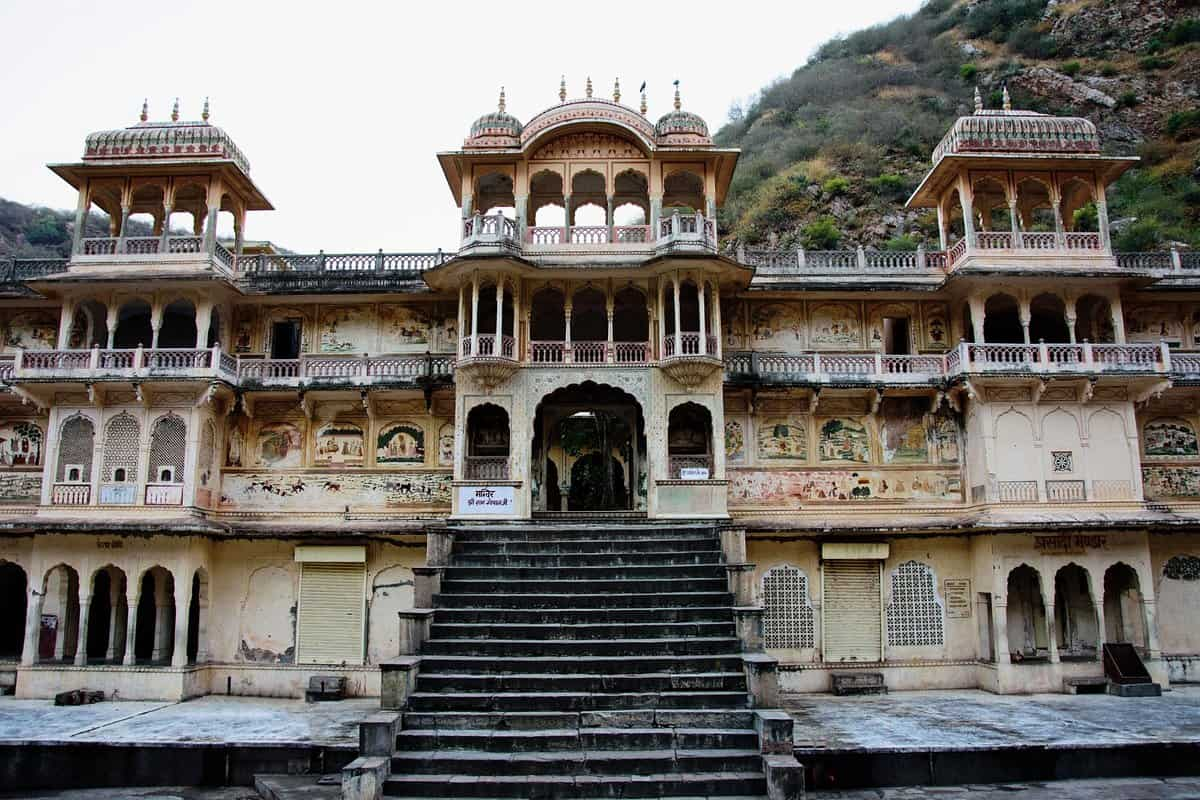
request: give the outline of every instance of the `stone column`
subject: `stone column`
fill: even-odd
[[[158,344],[161,327],[163,322],[164,306],[160,303],[156,301],[151,308],[151,318],[152,338],[150,344],[150,348],[157,348]]]
[[[155,577],[154,584],[155,622],[153,648],[151,658],[155,661],[162,660],[171,641],[168,630],[168,623],[170,619],[170,609],[167,603],[168,597],[165,584],[165,577],[160,578]]]
[[[1018,310],[1019,318],[1023,333],[1024,343],[1027,345],[1031,344],[1030,328],[1031,318],[1031,310],[1029,300],[1023,299],[1019,301]]]
[[[564,303],[564,359],[568,361],[573,361],[573,355],[571,351],[572,333],[572,319],[573,307],[568,296]]]
[[[1114,343],[1119,344],[1123,344],[1126,342],[1123,318],[1123,312],[1121,299],[1119,293],[1115,293],[1109,299],[1111,319],[1112,320]]]
[[[40,643],[41,618],[43,607],[44,595],[37,591],[32,581],[28,581],[27,590],[27,607],[23,645],[20,663],[23,666],[31,666],[38,662],[38,651]]]
[[[614,241],[614,227],[615,223],[614,216],[614,199],[611,194],[606,197],[606,225],[608,229],[608,240],[610,243]]]
[[[174,641],[171,664],[174,667],[182,667],[187,665],[187,642],[188,624],[191,595],[191,582],[177,579],[174,581],[175,593]]]
[[[571,198],[571,194],[564,194],[564,217],[563,244],[570,243],[571,239],[570,233],[570,229],[572,225]]]
[[[1076,344],[1076,324],[1078,319],[1077,310],[1077,298],[1073,295],[1069,295],[1064,300],[1064,319],[1067,325],[1068,331],[1068,340],[1070,344]]]
[[[1098,661],[1103,663],[1103,646],[1107,640],[1107,632],[1103,596],[1103,586],[1101,577],[1101,590],[1098,602],[1093,601],[1093,605],[1095,613],[1097,626],[1097,643],[1096,648]]]
[[[649,242],[655,242],[659,235],[659,224],[661,216],[663,198],[661,193],[650,195],[650,216],[649,220],[650,230]]]
[[[76,666],[85,666],[87,659],[87,650],[88,632],[90,620],[91,586],[87,596],[83,598],[79,604],[78,627],[76,650],[74,661]]]
[[[523,242],[526,237],[525,230],[529,226],[528,219],[528,195],[517,195],[515,199],[516,222],[519,237]]]
[[[1157,627],[1157,617],[1156,600],[1143,592],[1142,601],[1146,634],[1147,655],[1149,660],[1159,660],[1162,656]]]
[[[115,335],[117,327],[119,323],[119,309],[111,303],[115,302],[110,299],[110,303],[106,310],[107,348],[112,350],[115,346]]]
[[[82,241],[86,236],[86,225],[90,204],[88,180],[84,180],[79,190],[79,195],[75,217],[72,244],[72,254],[81,254],[83,247]]]
[[[105,657],[108,662],[116,663],[119,657],[118,644],[119,627],[121,622],[119,614],[119,601],[122,595],[119,585],[114,577],[110,582],[109,639]]]
[[[498,277],[495,289],[496,293],[495,302],[495,338],[493,356],[500,356],[502,352],[503,324],[503,309],[504,283],[502,278]]]
[[[479,292],[478,275],[476,274],[472,279],[471,310],[471,318],[472,356],[478,356],[478,316]]]
[[[963,215],[964,235],[968,248],[974,248],[976,243],[974,213],[973,204],[973,200],[969,192],[969,187],[960,186],[959,191],[960,203]]]
[[[57,349],[63,350],[69,348],[70,335],[73,325],[74,314],[76,306],[74,299],[66,299],[63,304],[60,311],[60,325],[58,334]]]
[[[1109,225],[1109,217],[1108,213],[1105,187],[1101,185],[1098,188],[1095,200],[1097,209],[1098,222],[1097,226],[1102,250],[1109,253],[1111,250],[1111,243]]]
[[[61,662],[65,657],[66,652],[65,648],[68,631],[68,627],[71,623],[71,609],[72,597],[70,591],[70,578],[64,569],[58,578],[59,590],[59,617],[53,659]],[[77,620],[74,627],[78,629]]]
[[[120,253],[124,252],[124,242],[127,236],[127,222],[131,210],[129,206],[122,204],[120,217],[119,228],[117,236],[118,239],[115,252]]]
[[[1049,662],[1055,664],[1061,662],[1058,646],[1057,620],[1055,613],[1055,595],[1054,576],[1039,572],[1039,580],[1046,620]]]
[[[203,349],[208,347],[208,341],[211,329],[211,325],[213,310],[213,303],[210,301],[199,304],[196,308],[196,340],[195,347],[198,349]]]
[[[992,608],[993,622],[993,646],[996,663],[1006,665],[1011,663],[1007,629],[1007,603],[997,603],[994,595]]]
[[[707,313],[705,293],[706,293],[706,285],[704,279],[699,279],[697,286],[698,318],[699,337],[698,352],[702,356],[707,354]]]
[[[1023,244],[1020,227],[1016,200],[1015,197],[1009,201],[1010,221],[1012,240],[1011,246],[1014,248],[1022,248]]]
[[[170,235],[170,216],[173,210],[172,204],[164,204],[162,221],[160,236],[159,253],[168,253],[168,242]]]
[[[681,351],[681,337],[680,332],[681,328],[680,307],[680,288],[678,274],[675,274],[673,281],[673,297],[674,319],[674,349],[675,355],[679,355]]]
[[[984,325],[986,317],[986,303],[984,297],[974,295],[968,298],[968,302],[971,312],[972,332],[975,343],[985,343],[984,334]]]
[[[713,288],[713,296],[711,300],[712,305],[713,323],[712,327],[714,332],[716,348],[713,354],[718,358],[722,358],[723,350],[723,330],[718,283],[714,283]]]
[[[138,587],[130,583],[127,587],[126,597],[127,609],[126,638],[123,664],[127,666],[134,666],[136,659],[135,650],[137,623],[137,614],[140,597]]]
[[[944,208],[942,202],[939,201],[937,208],[937,221],[939,236],[940,249],[944,251],[948,249],[948,235]]]

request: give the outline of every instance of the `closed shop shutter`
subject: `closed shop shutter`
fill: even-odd
[[[362,665],[363,659],[365,565],[360,563],[303,563],[302,567],[298,619],[297,663]]]
[[[824,658],[825,662],[859,661],[873,662],[881,659],[881,632],[880,560],[831,560],[824,562],[823,620]]]

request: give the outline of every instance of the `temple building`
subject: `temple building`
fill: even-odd
[[[685,558],[665,584],[736,617],[735,653],[752,653],[783,692],[826,692],[839,674],[869,671],[893,690],[974,687],[1000,693],[1069,691],[1105,677],[1104,645],[1129,643],[1158,685],[1197,680],[1200,655],[1200,255],[1112,251],[1105,189],[1137,160],[1107,154],[1091,122],[978,104],[946,133],[908,206],[936,210],[941,241],[913,251],[806,251],[727,246],[717,223],[740,154],[715,144],[706,123],[679,100],[663,115],[595,94],[589,80],[582,99],[567,96],[523,123],[500,105],[471,124],[464,142],[436,155],[462,224],[458,251],[294,254],[252,239],[254,218],[273,209],[232,137],[208,119],[151,121],[87,135],[81,157],[49,166],[77,195],[73,250],[67,259],[15,259],[0,275],[0,683],[29,698],[85,686],[124,699],[181,699],[210,693],[301,697],[313,674],[345,676],[350,695],[387,695],[381,664],[408,654],[458,653],[453,617],[429,616],[482,595],[486,568],[459,555],[531,553],[544,532],[587,528],[655,554],[707,531],[719,541],[720,587]],[[98,209],[112,222],[107,236],[86,237],[84,220]]]

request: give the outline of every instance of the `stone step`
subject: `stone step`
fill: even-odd
[[[494,640],[490,639],[430,639],[424,643],[421,653],[431,655],[458,655],[524,657],[648,656],[675,655],[726,654],[740,652],[740,641],[735,637],[686,637],[665,639],[559,639],[555,640],[533,639]]]
[[[731,672],[605,674],[589,673],[570,674],[552,673],[485,674],[459,673],[418,674],[416,686],[418,691],[427,692],[546,692],[581,692],[608,693],[682,691],[747,691],[744,672]]]
[[[444,594],[472,594],[487,593],[500,595],[511,594],[596,594],[668,592],[720,592],[726,590],[728,584],[724,577],[702,578],[612,579],[595,578],[585,579],[558,579],[527,580],[515,579],[481,580],[455,579],[443,580],[440,591]]]
[[[541,568],[554,567],[597,566],[606,567],[619,566],[723,564],[721,551],[717,549],[678,552],[674,551],[618,552],[594,553],[546,553],[542,552],[521,554],[489,553],[455,553],[453,565],[464,567],[488,567],[500,565],[512,567],[536,567]]]
[[[444,568],[442,582],[475,580],[498,581],[534,581],[553,580],[584,581],[599,580],[612,581],[678,579],[704,579],[725,580],[726,570],[722,564],[698,564],[672,565],[666,564],[644,565],[532,566],[513,566],[507,563],[485,566],[459,566],[457,565]]]
[[[627,729],[632,728],[743,729],[753,732],[753,712],[745,709],[649,709],[570,712],[566,711],[512,711],[498,712],[436,711],[430,712],[408,711],[403,713],[404,730],[419,729],[426,731],[527,731],[577,729],[583,732],[597,728]]]
[[[539,656],[520,657],[508,656],[429,655],[422,656],[419,674],[597,674],[735,672],[744,669],[741,654],[703,654],[699,655],[669,655],[636,657],[618,656],[591,656],[581,657]]]
[[[722,606],[730,609],[733,604],[732,594],[727,591],[708,591],[642,592],[630,591],[618,593],[557,593],[541,592],[535,593],[489,592],[485,589],[476,592],[446,591],[433,595],[436,607],[477,609],[488,608],[523,609],[630,608],[700,606]]]
[[[541,640],[590,640],[675,638],[684,637],[732,637],[737,634],[733,620],[724,621],[612,623],[606,622],[580,623],[555,623],[547,622],[535,624],[495,623],[482,624],[478,622],[460,623],[445,623],[435,621],[430,630],[430,639],[481,639],[504,640],[536,639]]]
[[[609,693],[579,692],[507,692],[503,693],[447,692],[413,692],[409,697],[409,708],[414,711],[587,711],[626,709],[686,708],[747,708],[748,699],[745,691],[680,691],[671,692]]]
[[[452,531],[454,543],[495,542],[531,542],[553,540],[579,540],[632,541],[686,539],[700,539],[715,540],[719,537],[711,527],[667,526],[635,526],[599,523],[603,528],[594,525],[564,526],[549,526],[529,528],[489,527],[456,529]]]
[[[398,751],[449,749],[497,752],[517,752],[602,750],[733,749],[756,750],[759,746],[758,736],[753,730],[717,728],[678,728],[656,727],[624,728],[597,727],[529,730],[462,730],[406,729],[398,733],[396,745]]]
[[[452,550],[453,554],[476,555],[482,554],[515,555],[544,554],[548,555],[577,553],[586,554],[654,552],[668,551],[679,552],[711,551],[718,548],[718,541],[712,537],[689,537],[685,538],[653,538],[618,540],[590,538],[532,541],[510,541],[501,539],[488,541],[455,541]]]
[[[383,795],[410,797],[535,798],[650,798],[659,797],[764,796],[766,791],[765,778],[761,771],[716,773],[644,775],[543,776],[501,775],[485,776],[473,781],[455,777],[454,773],[435,775],[394,775],[385,782]]]
[[[434,624],[526,625],[544,623],[551,626],[561,625],[616,624],[656,624],[726,622],[732,618],[730,607],[726,606],[598,608],[437,608],[433,617]]]
[[[704,749],[690,750],[670,748],[655,750],[561,750],[534,752],[495,752],[484,750],[447,750],[397,751],[392,760],[392,772],[399,775],[424,774],[447,774],[489,776],[499,773],[522,775],[620,775],[711,772],[749,772],[761,766],[761,753],[756,749]]]

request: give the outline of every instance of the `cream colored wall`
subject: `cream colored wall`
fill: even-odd
[[[1174,556],[1189,556],[1200,559],[1200,532],[1152,534],[1149,538],[1155,591],[1157,597],[1159,637],[1164,654],[1177,655],[1200,656],[1200,580],[1169,579],[1164,574],[1165,563]]]

